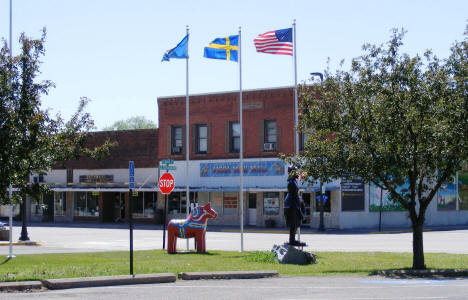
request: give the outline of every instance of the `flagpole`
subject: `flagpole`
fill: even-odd
[[[13,214],[12,193],[12,186],[10,183],[9,188],[9,198],[10,204],[9,225],[9,254],[6,258],[14,258],[12,246],[13,220]],[[12,0],[10,0],[10,11],[9,42],[9,50],[10,58],[12,61]],[[11,84],[11,79],[10,82]]]
[[[239,115],[240,131],[241,129],[240,136],[240,148],[239,152],[240,162],[239,174],[240,180],[240,225],[241,251],[242,253],[244,248],[243,241],[243,232],[244,230],[243,225],[244,215],[243,217],[244,212],[243,189],[243,116],[242,93],[242,70],[241,37],[241,27],[239,27],[239,49],[238,53],[239,69]]]
[[[189,216],[190,199],[189,184],[189,128],[189,90],[189,57],[188,53],[189,37],[189,28],[188,24],[186,28],[187,40],[187,47],[186,70],[186,135],[185,133],[186,141],[185,140],[186,148],[186,203],[186,211],[187,219]],[[187,250],[189,250],[189,239],[186,239]]]
[[[294,18],[293,25],[293,52],[294,74],[294,121],[295,143],[295,155],[298,156],[299,154],[299,134],[297,130],[298,126],[298,103],[297,82],[297,69],[296,38],[296,21]],[[300,226],[297,230],[298,237],[298,241],[300,241]]]
[[[297,129],[296,131],[298,124],[298,106],[297,85],[297,65],[296,44],[296,20],[294,20],[293,25],[293,52],[294,74],[294,122],[295,129],[294,127],[295,135],[295,154],[298,155],[299,153],[299,135]]]

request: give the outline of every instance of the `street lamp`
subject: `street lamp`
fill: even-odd
[[[324,199],[323,195],[325,192],[325,188],[323,185],[323,180],[318,179],[320,180],[320,199],[319,203],[320,213],[320,222],[318,230],[320,231],[324,231],[325,230],[324,225]],[[309,74],[313,77],[312,78],[317,75],[320,79],[320,83],[322,86],[323,80],[323,74],[320,72],[313,72]]]

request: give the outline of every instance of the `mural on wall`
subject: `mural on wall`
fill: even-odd
[[[442,184],[437,193],[437,204],[438,210],[447,211],[452,210],[456,210],[456,184],[452,183],[446,183]]]
[[[463,170],[458,172],[458,189],[459,209],[462,210],[468,210],[468,166],[465,166]]]
[[[285,164],[281,161],[259,161],[255,162],[243,162],[243,176],[283,176],[285,173]],[[200,177],[218,177],[239,176],[239,162],[233,162],[229,163],[200,163]]]
[[[399,203],[390,200],[390,195],[387,190],[382,190],[372,182],[369,185],[369,210],[372,212],[376,212],[380,211],[380,205],[382,205],[382,211],[405,211],[406,209]],[[409,185],[406,181],[402,186],[397,187],[397,193],[405,193],[409,190]],[[381,194],[382,196],[382,202],[381,199]]]

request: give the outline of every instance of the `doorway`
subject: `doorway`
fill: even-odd
[[[256,193],[249,193],[248,196],[248,225],[255,226],[256,226],[257,213],[256,204],[257,197]]]
[[[43,198],[44,209],[43,210],[43,216],[42,221],[47,222],[54,222],[54,194],[52,191],[51,193],[47,193]]]
[[[119,193],[102,193],[102,221],[105,222],[114,222],[116,217],[114,209],[114,200]]]

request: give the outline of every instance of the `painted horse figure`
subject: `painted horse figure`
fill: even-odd
[[[206,252],[206,245],[205,240],[207,221],[210,218],[216,219],[218,215],[211,207],[210,203],[203,206],[198,206],[194,208],[188,218],[189,219],[173,219],[168,224],[168,253],[176,253],[177,237],[182,238],[190,238],[195,237],[196,242],[197,252],[202,253]]]

